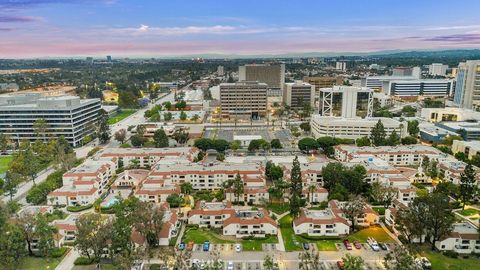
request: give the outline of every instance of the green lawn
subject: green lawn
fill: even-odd
[[[339,240],[317,240],[316,243],[318,250],[319,251],[337,251],[337,249],[335,243],[339,242]]]
[[[347,237],[350,241],[352,241],[356,240],[360,242],[366,242],[368,237],[372,237],[378,242],[394,243],[395,242],[385,231],[382,227],[378,226],[371,226],[371,227],[360,230],[352,234]]]
[[[5,173],[7,171],[8,167],[11,162],[13,158],[12,156],[0,156],[0,173]]]
[[[475,209],[471,208],[466,209],[462,210],[459,213],[464,216],[470,216],[474,215],[479,214],[479,211]]]
[[[91,264],[93,265],[85,265],[79,266],[81,265],[75,266],[71,269],[73,270],[96,270],[96,264]],[[118,269],[114,266],[110,264],[101,264],[101,268],[99,269],[106,270],[115,270]]]
[[[427,257],[430,261],[432,265],[432,269],[437,270],[453,270],[474,269],[478,269],[480,263],[480,259],[468,258],[470,259],[463,259],[459,258],[457,259],[449,257],[437,252],[433,252],[429,250],[424,250],[426,251],[421,252],[421,255]]]
[[[295,234],[293,229],[292,224],[293,219],[291,215],[287,215],[285,216],[279,220],[281,232],[285,247],[286,251],[299,251],[303,250],[303,248],[302,244],[310,242],[300,236],[296,235]]]
[[[241,241],[242,245],[242,249],[246,251],[261,251],[262,249],[262,244],[273,244],[278,243],[278,238],[275,236],[270,236],[264,239],[255,239],[243,240]]]
[[[235,243],[235,241],[221,239],[218,234],[210,230],[201,228],[198,229],[194,228],[187,228],[184,235],[183,242],[187,243],[192,240],[195,244],[201,244],[205,242],[205,241],[209,241],[211,243],[222,244]]]
[[[129,116],[136,112],[138,110],[132,109],[122,109],[121,111],[109,117],[108,122],[109,125],[115,124]]]
[[[380,215],[385,215],[385,208],[382,206],[375,206],[371,208],[378,213]]]
[[[18,269],[27,270],[34,270],[55,269],[58,264],[60,263],[63,258],[64,257],[56,258],[49,258],[33,257],[29,256],[22,259],[18,268]]]
[[[272,212],[279,215],[284,213],[288,211],[289,209],[289,205],[286,203],[268,203],[267,205],[267,209]]]

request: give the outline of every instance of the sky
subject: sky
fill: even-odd
[[[0,58],[64,57],[97,56],[137,57],[174,56],[201,54],[234,54],[238,55],[322,52],[370,52],[386,50],[480,48],[480,1],[475,0],[271,0],[75,0],[0,0]]]

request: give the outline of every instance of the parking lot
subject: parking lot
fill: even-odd
[[[234,249],[236,244],[216,244],[210,243],[208,252],[210,252],[229,253],[233,253],[238,252]],[[277,251],[277,244],[273,243],[264,243],[266,244],[262,244],[262,250],[260,251],[266,252],[270,252]],[[191,251],[202,252],[203,250],[203,244],[194,244],[193,246],[193,250]],[[241,248],[239,252],[243,252],[243,248]]]

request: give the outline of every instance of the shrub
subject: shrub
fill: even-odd
[[[192,229],[198,229],[199,228],[199,224],[187,224],[186,227]]]
[[[100,147],[96,147],[92,149],[88,152],[87,156],[90,157],[94,155],[99,151],[102,149]]]
[[[35,205],[39,205],[45,202],[47,197],[48,193],[54,190],[63,186],[62,177],[65,171],[63,170],[58,170],[49,175],[45,181],[35,186],[29,190],[26,197],[26,201]]]
[[[119,146],[121,148],[131,148],[131,145],[127,143],[124,143]]]
[[[55,258],[57,258],[61,257],[66,253],[67,249],[66,247],[60,247],[62,248],[57,248],[52,251],[51,256]]]
[[[88,205],[76,206],[69,206],[67,207],[67,211],[74,212],[78,212],[89,209],[94,205],[91,204],[86,204]]]
[[[159,264],[153,264],[149,266],[149,270],[161,270],[162,268],[163,267]]]
[[[74,265],[89,265],[93,263],[94,262],[93,258],[82,257],[78,257],[74,262]]]
[[[450,250],[446,250],[448,251],[444,251],[443,254],[448,257],[454,258],[458,258],[458,253],[455,252]]]

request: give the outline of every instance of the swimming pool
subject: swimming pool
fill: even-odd
[[[115,197],[111,198],[104,206],[104,207],[109,208],[111,207],[118,202],[119,202],[119,199]]]

